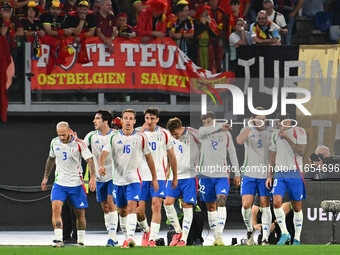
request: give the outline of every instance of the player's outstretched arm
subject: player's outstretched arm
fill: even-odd
[[[167,150],[167,157],[168,155],[170,165],[173,172],[173,179],[171,185],[172,189],[174,189],[176,188],[178,183],[177,174],[177,160],[175,155],[174,150],[172,147],[171,149]]]
[[[92,156],[91,158],[89,158],[85,161],[87,162],[90,174],[90,179],[89,183],[90,191],[94,192],[96,190],[95,173],[95,168]]]
[[[155,166],[151,153],[147,153],[149,154],[145,154],[145,158],[147,162],[149,168],[152,176],[152,185],[154,189],[155,192],[157,192],[159,188]]]
[[[239,135],[236,138],[236,140],[237,144],[242,145],[243,145],[246,140],[248,139],[250,131],[251,131],[251,127],[247,127],[242,131],[241,131]]]
[[[47,159],[45,166],[45,170],[43,179],[41,183],[41,189],[44,191],[46,191],[46,185],[48,181],[49,176],[51,173],[53,169],[55,162],[55,157],[50,157],[50,155]]]

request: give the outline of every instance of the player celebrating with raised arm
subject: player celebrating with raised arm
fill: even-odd
[[[111,151],[115,171],[113,179],[114,187],[113,195],[116,200],[117,205],[119,209],[119,213],[121,217],[121,226],[123,230],[126,229],[126,239],[121,248],[135,247],[135,242],[133,241],[137,220],[137,204],[140,198],[141,192],[141,181],[139,171],[142,163],[143,155],[144,155],[151,173],[152,179],[151,186],[156,194],[159,188],[154,162],[151,155],[147,137],[133,128],[136,121],[136,112],[132,109],[127,109],[122,112],[122,129],[114,132],[114,133],[104,147],[99,160],[99,172],[106,174],[105,163],[106,158]]]
[[[173,139],[167,130],[157,125],[159,121],[159,110],[155,107],[149,107],[144,112],[145,123],[139,130],[147,136],[149,143],[153,160],[154,160],[156,168],[159,186],[159,190],[156,194],[150,186],[152,178],[148,169],[147,161],[143,160],[141,169],[142,187],[139,205],[137,209],[137,215],[138,223],[144,232],[142,242],[142,246],[156,247],[156,239],[160,228],[161,218],[161,209],[163,200],[166,195],[166,168],[168,160],[173,172],[172,188],[177,188],[177,162],[173,147]],[[151,227],[150,230],[146,218],[145,209],[146,201],[150,201],[150,197],[152,200],[152,216]]]
[[[107,156],[105,163],[104,161],[104,166],[106,170],[106,174],[99,172],[99,158],[101,154],[103,148],[106,143],[114,132],[111,128],[112,117],[111,113],[105,110],[99,110],[95,115],[93,122],[95,130],[90,132],[85,136],[84,141],[87,146],[91,146],[91,148],[94,160],[94,164],[96,169],[96,185],[97,201],[101,203],[102,209],[104,213],[104,220],[106,228],[108,232],[109,236],[106,246],[110,247],[118,245],[116,234],[118,222],[118,214],[116,206],[113,200],[113,184],[112,177],[113,179],[112,158]]]
[[[301,170],[303,163],[302,157],[305,151],[307,140],[306,132],[303,128],[297,127],[291,127],[292,122],[288,114],[285,116],[278,114],[276,119],[278,119],[277,124],[279,129],[272,134],[271,140],[269,160],[269,166],[271,171],[268,171],[268,177],[266,183],[268,190],[273,185],[272,191],[273,195],[274,212],[279,226],[281,230],[282,234],[280,239],[277,245],[283,245],[292,238],[291,237],[287,229],[285,219],[285,214],[282,208],[282,202],[286,192],[288,191],[289,198],[293,207],[294,214],[293,221],[295,232],[293,244],[298,246],[300,243],[300,237],[303,221],[302,200],[306,198],[305,184]],[[275,172],[274,183],[272,183],[274,170]]]
[[[215,246],[223,246],[222,236],[227,216],[226,203],[229,190],[229,170],[227,166],[227,155],[228,153],[236,176],[240,176],[238,160],[232,137],[229,131],[230,126],[226,124],[222,125],[214,125],[214,120],[217,118],[214,112],[208,112],[201,117],[203,125],[199,130],[199,134],[201,145],[199,172],[201,173],[200,186],[200,199],[206,203],[208,212],[208,219],[209,225],[214,235],[215,240],[213,244]],[[234,178],[236,186],[239,186],[239,178]]]
[[[89,167],[91,177],[89,183],[91,192],[96,189],[95,176],[95,170],[92,155],[90,151],[82,140],[72,135],[68,122],[59,122],[56,127],[58,136],[51,141],[49,156],[46,163],[44,177],[41,184],[42,191],[45,191],[47,182],[50,174],[53,170],[54,164],[56,164],[55,179],[51,193],[52,213],[52,223],[55,235],[55,247],[64,247],[63,238],[61,212],[63,204],[67,198],[69,199],[75,208],[76,216],[77,235],[78,239],[77,242],[79,246],[84,246],[86,222],[85,215],[85,210],[88,206],[86,194],[86,189],[83,181],[82,174],[83,170],[81,164],[81,156],[86,161]]]
[[[272,217],[270,207],[270,190],[266,188],[266,182],[268,166],[269,148],[271,135],[273,130],[265,126],[266,116],[260,115],[256,116],[252,114],[251,119],[251,126],[244,127],[240,132],[236,139],[237,143],[241,145],[244,144],[245,151],[244,162],[243,166],[241,168],[242,176],[243,174],[241,185],[242,207],[242,214],[244,222],[247,228],[247,238],[246,245],[254,245],[254,235],[255,231],[253,227],[252,218],[252,205],[257,192],[259,196],[260,205],[262,209],[262,218],[261,218],[263,234],[262,239],[262,245],[268,244],[268,239],[270,231]],[[263,107],[257,107],[256,110],[263,110]]]
[[[173,237],[170,246],[186,246],[186,244],[193,218],[193,206],[196,202],[197,196],[197,179],[196,177],[197,173],[195,168],[198,164],[199,158],[199,149],[200,147],[198,131],[195,129],[188,127],[183,127],[180,119],[176,117],[169,120],[167,124],[167,128],[175,139],[174,140],[174,149],[177,160],[178,184],[176,188],[170,185],[167,185],[166,194],[166,198],[164,202],[164,207],[169,220],[175,229],[176,233]],[[180,197],[178,196],[183,196],[183,210],[184,214],[183,223],[183,232],[180,226],[175,208],[174,207],[175,199]]]

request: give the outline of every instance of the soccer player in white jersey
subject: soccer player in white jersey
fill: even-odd
[[[229,177],[230,167],[227,163],[227,153],[231,161],[235,176],[240,176],[239,167],[236,152],[231,134],[229,131],[230,126],[225,124],[223,125],[214,125],[214,121],[216,118],[215,112],[208,112],[201,117],[203,124],[203,126],[199,128],[199,136],[201,144],[200,159],[200,163],[197,169],[200,173],[200,196],[202,201],[206,203],[208,212],[208,219],[209,225],[214,235],[215,240],[213,244],[215,246],[223,246],[222,235],[227,217],[226,202],[230,187],[229,182]]]
[[[126,239],[121,248],[135,247],[135,243],[133,239],[137,220],[137,204],[140,198],[141,192],[141,184],[140,169],[144,155],[150,170],[152,178],[150,186],[154,188],[154,192],[157,192],[159,187],[154,162],[150,150],[147,138],[143,133],[135,131],[134,126],[136,119],[136,112],[132,109],[127,109],[122,112],[122,129],[114,132],[114,133],[104,147],[99,162],[99,172],[107,173],[104,165],[106,158],[111,151],[115,171],[113,179],[114,187],[113,196],[119,209],[120,219],[122,229],[125,233]]]
[[[164,202],[164,207],[169,220],[175,229],[176,233],[173,237],[170,246],[186,246],[187,239],[193,219],[193,206],[196,202],[197,196],[197,179],[196,177],[197,173],[195,169],[199,162],[199,149],[200,151],[199,135],[197,130],[190,127],[183,127],[180,119],[176,117],[169,120],[167,124],[167,128],[173,137],[174,149],[177,161],[177,172],[178,184],[175,189],[169,185],[167,185],[166,192],[166,198]],[[175,199],[179,198],[181,195],[183,199],[183,210],[184,214],[182,230],[178,220],[177,214],[174,207]]]
[[[241,168],[242,176],[241,188],[242,204],[242,214],[244,222],[247,228],[247,238],[246,245],[254,245],[254,235],[255,231],[252,222],[252,205],[257,192],[259,196],[260,205],[262,209],[262,218],[261,218],[263,234],[262,239],[262,245],[268,244],[268,239],[270,231],[272,217],[270,207],[270,190],[266,188],[266,184],[268,165],[270,140],[273,130],[265,125],[266,120],[266,116],[262,115],[257,116],[253,114],[250,119],[250,126],[244,127],[240,132],[236,139],[237,143],[244,146],[245,150],[244,162]],[[263,110],[263,107],[257,107],[256,110]]]
[[[279,226],[281,230],[282,234],[280,239],[277,245],[283,245],[292,238],[287,230],[285,220],[285,215],[281,205],[287,191],[293,208],[294,214],[293,221],[295,233],[293,245],[299,245],[303,221],[302,200],[306,198],[305,186],[302,171],[303,161],[302,157],[305,151],[307,140],[306,132],[303,128],[295,126],[296,127],[289,127],[294,124],[287,113],[286,117],[279,114],[275,119],[278,119],[277,124],[279,129],[272,134],[271,140],[269,160],[269,165],[272,171],[268,171],[268,177],[266,183],[267,188],[269,188],[273,185],[272,193],[273,197],[274,212]],[[275,170],[274,183],[273,182],[273,173]]]
[[[61,212],[63,203],[68,198],[73,205],[75,209],[77,221],[76,223],[77,229],[77,242],[79,246],[84,246],[85,232],[86,225],[85,210],[88,206],[87,200],[86,189],[83,181],[82,174],[83,170],[81,164],[81,157],[85,160],[89,166],[90,173],[91,177],[89,182],[90,190],[93,191],[96,189],[95,176],[95,171],[92,154],[88,148],[82,140],[73,136],[67,122],[59,122],[56,127],[58,136],[51,141],[49,156],[46,163],[44,175],[41,185],[42,190],[45,191],[49,176],[52,171],[55,163],[56,164],[55,179],[51,193],[52,213],[52,224],[54,229],[55,239],[55,247],[64,247],[63,238]]]
[[[112,115],[109,111],[103,110],[99,110],[95,115],[93,122],[95,130],[90,132],[85,136],[84,141],[87,146],[91,146],[91,148],[94,160],[94,164],[96,169],[96,195],[97,201],[101,203],[102,209],[104,213],[104,219],[105,225],[109,235],[109,238],[106,245],[108,247],[112,247],[118,245],[116,234],[118,222],[118,214],[116,206],[113,200],[113,184],[112,177],[113,179],[112,158],[108,156],[104,164],[106,171],[105,175],[101,172],[98,171],[99,167],[99,158],[103,148],[106,143],[114,132],[114,130],[110,127],[112,120]]]
[[[159,110],[155,107],[149,107],[144,112],[145,123],[139,130],[147,136],[153,160],[155,164],[159,186],[159,190],[155,193],[151,187],[152,176],[150,174],[146,160],[144,159],[141,167],[142,187],[139,205],[137,209],[137,218],[139,226],[143,229],[144,235],[143,233],[142,246],[155,247],[158,233],[160,228],[161,218],[161,208],[163,200],[166,195],[166,167],[168,163],[168,157],[169,159],[169,163],[173,171],[172,188],[177,188],[177,164],[176,157],[174,153],[172,136],[170,134],[167,130],[157,125],[159,121]],[[151,225],[149,229],[146,217],[145,210],[146,201],[150,201],[150,197],[152,200],[152,216]]]

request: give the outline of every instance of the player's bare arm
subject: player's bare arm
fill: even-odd
[[[89,183],[90,191],[92,191],[92,192],[96,190],[95,173],[95,168],[93,160],[93,158],[90,158],[85,161],[87,162],[90,174],[91,177]]]
[[[270,151],[269,158],[269,164],[268,168],[267,175],[266,185],[267,189],[271,189],[273,180],[272,181],[274,174],[274,168],[275,164],[276,152],[274,151]]]
[[[55,162],[55,158],[51,157],[48,157],[47,162],[46,160],[45,168],[44,177],[41,183],[41,187],[43,191],[46,191],[46,185],[48,181],[49,176],[51,173],[53,169]]]
[[[169,161],[169,163],[173,172],[173,179],[171,185],[172,189],[174,189],[176,188],[178,183],[177,174],[177,160],[175,155],[174,150],[172,147],[171,149],[167,150],[167,154]]]
[[[98,171],[101,176],[104,176],[106,173],[106,169],[104,167],[104,163],[106,159],[107,155],[108,157],[109,152],[108,152],[104,150],[103,150],[100,156],[99,161],[99,167]]]
[[[243,145],[246,140],[248,139],[250,131],[251,131],[251,127],[249,127],[245,129],[236,137],[236,140],[237,144],[242,145]]]
[[[152,187],[153,187],[155,192],[157,192],[159,188],[157,177],[155,166],[151,153],[147,154],[146,153],[145,158],[146,160],[152,176]]]

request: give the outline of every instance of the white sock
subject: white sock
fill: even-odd
[[[294,224],[295,232],[294,239],[296,239],[296,240],[300,241],[300,237],[303,223],[303,213],[301,209],[299,212],[294,212],[293,222]]]
[[[58,241],[63,241],[63,230],[61,229],[54,229],[55,239]]]
[[[139,220],[138,223],[138,224],[142,229],[144,233],[149,233],[149,227],[147,221],[147,219],[144,220],[140,222]]]
[[[191,208],[183,208],[184,217],[183,218],[183,232],[181,240],[187,242],[187,238],[189,234],[193,218],[193,209]]]
[[[127,239],[133,239],[137,222],[137,214],[135,213],[131,213],[133,214],[128,214],[126,224],[127,235]]]
[[[118,221],[118,215],[117,211],[113,212],[109,212],[108,214],[104,214],[104,219],[106,228],[109,234],[109,239],[111,239],[116,242],[117,240],[116,233]]]
[[[271,212],[270,207],[265,207],[263,208],[262,209],[262,215],[261,220],[262,224],[263,234],[262,241],[264,240],[268,241],[268,236],[269,238],[271,226],[272,216]]]
[[[173,226],[177,234],[182,233],[182,229],[181,228],[178,220],[177,213],[173,205],[167,205],[169,206],[164,206],[164,208],[166,212],[167,217]]]
[[[286,217],[284,212],[282,206],[279,208],[274,208],[274,213],[276,217],[277,221],[278,224],[281,230],[282,234],[288,234],[288,232],[286,226],[285,217]]]
[[[222,235],[224,228],[227,216],[227,212],[226,207],[217,207],[218,216],[217,225],[217,235],[220,236]]]
[[[208,223],[210,228],[214,235],[214,236],[216,240],[217,234],[216,236],[217,222],[218,214],[216,210],[214,211],[208,211]]]
[[[85,235],[85,230],[77,230],[77,243],[83,243],[84,245]]]
[[[160,224],[152,222],[151,223],[151,227],[149,240],[154,240],[154,242],[157,238],[159,232],[160,226]]]
[[[243,217],[244,222],[246,226],[248,232],[252,232],[253,231],[252,220],[252,209],[250,208],[246,209],[242,206],[241,212]]]
[[[119,216],[120,218],[120,226],[122,231],[125,236],[125,239],[127,239],[127,230],[126,226],[127,220],[127,216],[123,217]]]

